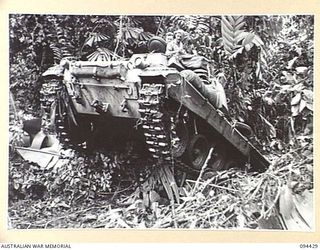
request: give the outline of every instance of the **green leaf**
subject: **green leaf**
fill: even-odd
[[[166,174],[168,180],[170,184],[170,186],[175,196],[177,202],[179,203],[179,199],[180,200],[178,187],[174,178],[174,176],[172,172],[171,171],[167,165],[165,168],[164,166],[164,170]]]
[[[256,33],[253,40],[253,42],[254,44],[259,47],[264,45],[264,43],[261,39]]]
[[[235,25],[239,25],[241,23],[245,23],[243,22],[244,20],[244,16],[240,15],[242,16],[238,16],[235,21]]]
[[[145,207],[149,207],[150,203],[149,197],[147,191],[143,191],[142,196],[143,194],[143,203]]]
[[[225,16],[222,16],[221,21],[222,19],[222,27],[223,25],[226,29],[227,30],[231,30],[229,31],[233,30],[233,27],[232,26]]]
[[[294,207],[293,200],[292,192],[290,188],[286,185],[282,187],[282,188],[279,200],[279,211],[282,215],[285,218],[289,218],[291,214]]]
[[[224,17],[226,16],[222,16],[221,21],[221,26],[222,38],[225,51],[229,54],[233,54],[234,50],[238,49],[238,45],[237,45],[240,40],[239,35],[241,35],[243,31],[240,29],[242,28],[244,24],[242,20],[241,16],[237,17],[230,16]],[[229,57],[232,58],[234,57]]]
[[[313,91],[312,91],[308,89],[304,89],[303,92],[305,98],[304,99],[308,102],[313,102]]]
[[[243,22],[240,23],[235,25],[235,30],[238,31],[246,24]]]
[[[299,57],[295,57],[288,62],[288,66],[285,68],[290,69],[291,69],[293,65],[298,58]]]
[[[293,106],[298,105],[300,101],[302,96],[301,97],[301,93],[296,94],[292,99],[291,102],[292,107]]]
[[[250,51],[250,49],[251,49],[253,45],[251,44],[247,44],[246,46],[245,44],[245,49],[246,51]]]
[[[245,46],[251,44],[255,36],[253,33],[248,33],[247,35],[242,42],[242,45]]]
[[[236,43],[238,43],[244,39],[248,36],[249,32],[243,31],[244,30],[239,30],[235,33],[237,34],[236,37]]]
[[[296,67],[296,70],[298,74],[306,74],[308,70],[308,67],[300,66],[301,67]]]
[[[312,230],[313,226],[314,222],[313,223],[314,218],[313,207],[314,207],[313,202],[313,192],[309,190],[306,190],[300,194],[294,194],[293,200],[296,207],[296,209],[300,216],[299,216]]]
[[[151,203],[157,202],[159,201],[161,197],[160,196],[156,191],[152,190],[151,190],[149,194],[149,198]]]
[[[294,194],[288,186],[282,188],[279,200],[279,211],[282,216],[284,224],[288,230],[301,231],[309,230],[314,227],[313,222],[313,196],[312,192],[306,191],[301,194]]]
[[[171,188],[170,183],[168,180],[168,179],[165,172],[162,167],[162,169],[160,171],[160,175],[161,181],[163,185],[163,186],[165,189],[169,199],[172,201],[174,201],[174,195]]]
[[[109,38],[109,37],[103,34],[97,33],[91,33],[90,37],[86,40],[85,44],[91,47],[94,46],[92,45],[98,42],[103,41],[110,39]]]
[[[301,113],[306,106],[306,101],[302,99],[299,106],[299,112]]]
[[[294,105],[296,106],[291,106],[292,117],[293,116],[294,117],[298,115],[299,115],[299,105]]]
[[[310,111],[313,111],[313,104],[307,103],[306,106]]]
[[[88,214],[83,218],[83,222],[89,222],[97,220],[98,216],[94,214]]]
[[[20,186],[20,184],[15,182],[14,185],[13,185],[15,190],[18,190]]]

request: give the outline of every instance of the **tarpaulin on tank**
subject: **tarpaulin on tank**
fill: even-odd
[[[182,65],[186,68],[191,69],[196,69],[201,68],[206,69],[208,64],[208,60],[205,57],[201,56],[182,56],[182,57],[180,61]]]
[[[226,97],[225,92],[222,85],[220,84],[218,80],[214,80],[210,82],[212,83],[207,85],[202,82],[202,81],[200,77],[194,72],[190,70],[183,70],[182,72],[181,70],[181,75],[189,82],[201,93],[202,93],[204,97],[208,99],[208,100],[214,107],[219,108],[226,107],[224,108],[228,110],[227,105],[227,101]]]
[[[198,90],[202,93],[204,93],[204,84],[199,76],[194,72],[190,70],[183,70],[182,72],[181,70],[181,75],[189,82]]]
[[[205,85],[204,86],[204,96],[208,98],[209,102],[213,104],[216,108],[220,108],[225,107],[226,110],[228,110],[226,96],[223,87],[219,81],[212,81],[211,84]]]

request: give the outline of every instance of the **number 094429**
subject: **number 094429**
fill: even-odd
[[[305,244],[300,244],[300,248],[303,249],[316,249],[320,246],[317,244],[307,244],[303,243]]]

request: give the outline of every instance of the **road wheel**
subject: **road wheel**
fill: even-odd
[[[173,137],[172,148],[172,153],[173,157],[177,158],[182,156],[185,152],[187,148],[189,140],[189,133],[188,129],[184,123],[181,122],[176,125],[175,132]]]
[[[197,134],[198,135],[193,135],[188,146],[186,154],[187,159],[189,164],[195,169],[200,170],[205,162],[206,159],[208,155],[209,149],[208,141],[207,140],[203,135]]]

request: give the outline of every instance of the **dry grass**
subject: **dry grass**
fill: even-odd
[[[135,189],[127,189],[123,192],[111,193],[103,199],[91,199],[73,204],[63,195],[40,200],[33,200],[27,199],[11,203],[9,216],[11,227],[17,228],[153,228],[224,229],[286,229],[285,221],[281,215],[284,211],[288,212],[289,208],[283,206],[291,200],[292,196],[301,194],[306,190],[313,190],[313,147],[311,142],[288,152],[275,159],[267,171],[263,173],[248,173],[235,170],[220,171],[205,180],[201,174],[197,180],[187,180],[184,186],[179,188],[174,185],[170,176],[165,178],[165,182],[171,186],[172,190],[171,194],[176,200],[179,195],[179,202],[173,202],[163,197],[163,193],[156,188],[163,182],[163,172],[160,172],[160,179],[156,179],[156,175],[152,175],[144,184]],[[279,208],[279,201],[281,197],[283,207]],[[291,197],[287,194],[284,190],[290,190]]]

